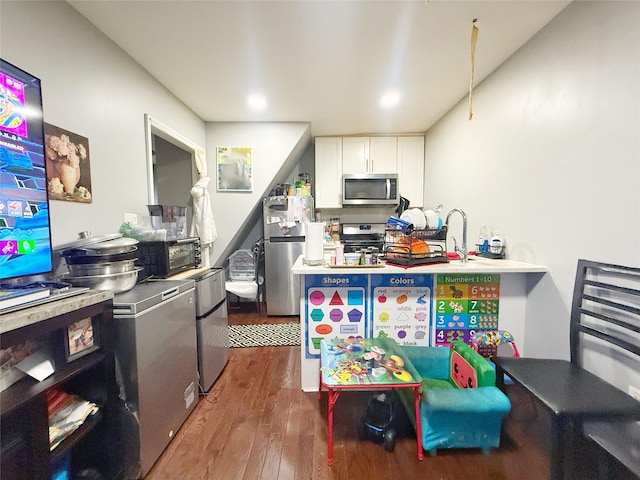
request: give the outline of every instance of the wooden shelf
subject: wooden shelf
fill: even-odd
[[[96,351],[75,360],[59,368],[49,377],[41,381],[38,381],[28,376],[20,380],[6,390],[0,393],[0,416],[10,412],[28,402],[36,396],[57,385],[67,381],[76,375],[101,362],[105,359],[105,354],[101,351]]]
[[[103,417],[101,409],[93,415],[87,418],[83,424],[76,430],[66,438],[51,452],[50,461],[53,464],[69,451],[100,423]]]
[[[108,341],[107,330],[112,319],[112,299],[90,293],[83,296],[73,297],[69,304],[58,304],[55,309],[47,311],[35,307],[21,311],[8,322],[0,333],[0,347],[5,348],[29,340],[37,340],[47,345],[52,354],[55,372],[41,382],[27,375],[0,393],[0,469],[10,477],[19,480],[50,480],[55,463],[69,455],[74,463],[90,465],[102,473],[107,480],[118,478],[122,472],[121,459],[104,446],[118,444],[116,427],[113,414],[118,395],[113,358],[103,346],[102,340]],[[50,452],[47,410],[47,392],[55,387],[98,404],[101,408],[60,443],[54,450]],[[92,320],[97,349],[69,361],[64,349],[68,326],[89,316]],[[48,317],[48,311],[56,312]]]

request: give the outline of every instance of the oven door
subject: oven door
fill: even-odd
[[[171,275],[196,266],[200,263],[200,250],[199,239],[195,238],[189,238],[176,241],[167,242],[168,274]]]
[[[357,252],[361,252],[362,249],[366,249],[375,248],[379,252],[381,252],[383,247],[383,242],[375,240],[370,241],[366,241],[358,240],[357,241],[343,240],[344,245],[345,253]]]

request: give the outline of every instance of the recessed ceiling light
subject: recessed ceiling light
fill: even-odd
[[[392,107],[398,104],[400,97],[398,93],[396,92],[386,92],[382,97],[380,101],[380,103],[384,108]]]
[[[265,97],[259,94],[254,94],[249,96],[248,101],[249,106],[254,109],[261,109],[265,108],[267,103]]]

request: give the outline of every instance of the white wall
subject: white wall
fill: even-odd
[[[463,99],[426,134],[425,206],[445,205],[445,212],[455,207],[465,210],[469,218],[469,241],[474,243],[482,223],[498,229],[507,237],[509,258],[549,266],[549,274],[533,285],[526,333],[527,355],[568,358],[568,331],[570,306],[577,258],[585,258],[637,266],[640,262],[640,28],[640,1],[601,2],[575,1],[473,91],[474,117],[468,121],[467,98]],[[483,42],[481,29],[478,42]]]
[[[226,248],[251,214],[258,207],[261,212],[262,199],[271,189],[274,177],[283,166],[298,145],[304,149],[310,140],[310,125],[306,123],[235,123],[206,123],[206,145],[209,174],[212,179],[210,192],[218,238],[211,253],[212,265],[223,265],[227,256]],[[252,192],[218,192],[215,179],[217,146],[245,146],[253,148],[253,185]],[[290,173],[290,166],[285,173]]]
[[[90,230],[96,235],[116,232],[123,221],[123,213],[145,211],[148,198],[144,125],[144,114],[149,114],[198,145],[205,145],[205,123],[180,102],[142,68],[66,3],[57,1],[29,2],[4,1],[0,2],[0,53],[2,58],[40,78],[42,82],[45,121],[88,138],[89,142],[92,179],[93,203],[87,204],[59,201],[51,201],[53,246],[75,240],[79,231]]]

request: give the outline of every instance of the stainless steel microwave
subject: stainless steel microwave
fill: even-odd
[[[374,206],[397,205],[399,200],[398,174],[344,174],[342,184],[342,206]]]
[[[143,279],[151,276],[156,277],[165,278],[185,270],[195,268],[201,263],[201,249],[200,240],[197,236],[164,241],[141,241],[138,245],[138,260],[136,263],[143,267]]]

